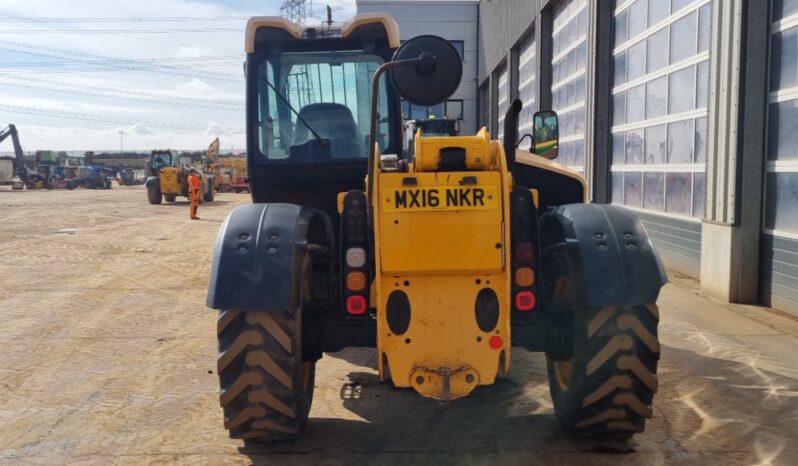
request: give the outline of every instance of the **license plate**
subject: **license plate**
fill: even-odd
[[[498,208],[497,188],[493,186],[427,186],[415,188],[391,188],[383,189],[383,210],[387,212],[405,211],[439,211],[490,210]]]

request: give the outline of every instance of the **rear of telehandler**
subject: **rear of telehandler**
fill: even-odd
[[[218,232],[207,305],[222,311],[218,321],[220,398],[231,437],[269,441],[302,436],[313,396],[315,364],[323,353],[349,347],[376,347],[382,380],[438,400],[453,400],[509,374],[511,347],[545,352],[555,412],[568,429],[578,434],[623,438],[643,430],[657,387],[656,367],[659,355],[657,296],[667,277],[644,229],[629,209],[587,203],[584,179],[553,161],[558,145],[557,115],[548,111],[535,115],[534,153],[516,150],[519,101],[506,114],[504,143],[492,141],[484,128],[476,136],[440,135],[440,121],[418,121],[412,158],[404,148],[399,96],[417,105],[433,105],[448,98],[460,83],[461,62],[455,49],[438,37],[424,36],[399,44],[397,25],[388,15],[360,15],[340,26],[303,27],[278,18],[252,18],[247,29],[248,164],[254,204],[234,208]]]

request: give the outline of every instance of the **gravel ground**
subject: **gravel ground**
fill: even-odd
[[[3,349],[0,367],[0,463],[9,464],[562,464],[574,465],[659,464],[798,464],[798,320],[763,307],[724,305],[699,292],[694,281],[673,274],[660,299],[662,355],[654,416],[645,432],[625,445],[605,445],[568,438],[553,415],[542,355],[517,351],[513,353],[511,376],[492,387],[482,387],[464,399],[444,405],[378,383],[374,350],[350,350],[324,357],[318,365],[316,393],[307,436],[303,441],[265,447],[227,439],[217,398],[215,313],[204,306],[212,244],[222,220],[233,206],[250,201],[247,195],[219,194],[215,203],[200,205],[200,222],[190,222],[187,202],[149,206],[143,187],[97,190],[13,192],[0,187],[0,343]]]

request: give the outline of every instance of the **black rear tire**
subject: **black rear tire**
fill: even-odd
[[[162,203],[162,195],[160,190],[160,186],[149,186],[147,189],[149,203],[154,205]]]
[[[302,313],[300,308],[292,312],[284,311],[273,313],[254,311],[243,312],[232,310],[221,312],[218,322],[219,353],[218,372],[220,379],[220,401],[224,411],[225,427],[229,432],[231,438],[269,442],[300,438],[305,430],[312,401],[315,379],[315,361],[302,361]]]
[[[658,388],[657,368],[660,352],[657,330],[659,314],[656,304],[589,306],[584,305],[581,278],[576,274],[573,262],[561,256],[548,264],[554,278],[543,289],[564,316],[570,340],[567,350],[561,354],[547,353],[547,369],[555,413],[569,431],[577,435],[600,438],[625,439],[644,431],[646,419],[651,418],[653,397]]]
[[[176,201],[176,194],[164,194],[164,198],[166,201],[171,203]]]

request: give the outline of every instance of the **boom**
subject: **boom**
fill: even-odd
[[[10,124],[0,132],[0,144],[9,137],[11,137],[14,150],[16,163],[15,164],[15,172],[23,182],[28,182],[28,171],[24,161],[24,155],[19,140],[17,129],[14,124]]]

